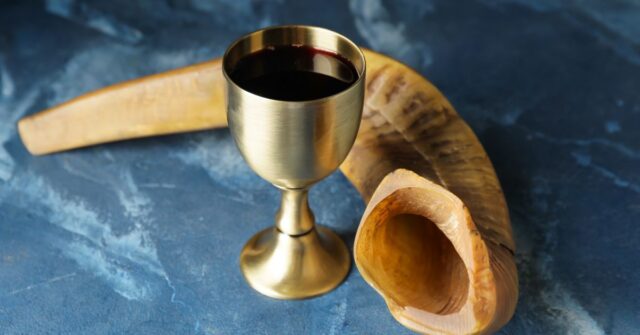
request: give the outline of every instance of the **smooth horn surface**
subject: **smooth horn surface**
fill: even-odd
[[[77,97],[64,103],[33,115],[21,119],[18,123],[19,134],[27,150],[34,155],[41,155],[93,145],[121,140],[223,127],[226,123],[224,88],[224,79],[221,68],[221,58],[211,61],[120,83]]]
[[[356,263],[364,278],[383,296],[395,318],[405,326],[422,333],[437,334],[489,333],[506,324],[513,314],[518,296],[518,281],[514,258],[515,249],[506,203],[492,164],[475,135],[440,92],[424,78],[401,63],[366,49],[367,78],[363,119],[353,148],[340,169],[360,192],[367,204],[356,238],[354,249]],[[19,126],[20,136],[31,153],[44,154],[112,141],[225,126],[224,81],[218,60],[132,81],[106,88],[21,120]]]

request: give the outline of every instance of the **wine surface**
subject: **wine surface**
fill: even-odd
[[[353,64],[343,57],[335,53],[306,46],[276,46],[267,48],[248,55],[240,59],[230,74],[231,79],[242,88],[257,95],[271,99],[287,101],[302,101],[318,99],[336,94],[346,89],[358,79],[358,74]]]

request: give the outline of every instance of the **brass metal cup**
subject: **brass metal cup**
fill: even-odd
[[[365,59],[361,50],[350,40],[330,30],[316,27],[293,25],[266,28],[247,35],[232,43],[223,57],[223,70],[227,83],[227,114],[229,126],[236,144],[249,166],[260,176],[282,190],[282,201],[273,227],[259,232],[248,241],[241,253],[240,263],[243,274],[250,285],[262,294],[278,299],[295,299],[311,297],[328,292],[340,284],[350,269],[350,257],[345,244],[335,233],[325,227],[317,227],[307,199],[308,188],[334,171],[346,157],[354,142],[360,124],[364,94]],[[307,101],[288,101],[274,100],[251,93],[236,83],[230,75],[241,58],[264,48],[289,45],[303,45],[336,53],[350,61],[357,69],[358,79],[346,89],[334,95]]]

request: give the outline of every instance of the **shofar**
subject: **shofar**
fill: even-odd
[[[514,313],[518,295],[518,281],[514,258],[514,243],[506,204],[492,164],[475,135],[440,92],[421,76],[399,62],[374,52],[365,51],[368,70],[364,114],[356,143],[341,169],[368,204],[357,232],[354,248],[356,265],[364,277],[384,298],[393,316],[404,326],[422,333],[436,334],[491,333],[504,325]],[[19,121],[19,132],[28,150],[34,154],[44,154],[117,140],[222,127],[226,125],[223,81],[220,59],[120,84],[91,93]]]

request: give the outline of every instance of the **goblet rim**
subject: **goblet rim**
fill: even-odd
[[[321,104],[338,97],[347,94],[351,91],[358,88],[365,79],[366,71],[366,59],[361,48],[347,37],[339,33],[329,29],[317,26],[309,25],[304,25],[289,24],[285,25],[276,25],[262,28],[243,35],[230,44],[223,55],[222,62],[222,71],[227,83],[235,88],[240,90],[245,94],[250,96],[267,102],[278,103],[284,106],[294,106],[302,103],[307,104]],[[284,100],[274,99],[262,96],[249,91],[236,83],[228,73],[226,60],[233,49],[240,43],[251,36],[258,33],[269,30],[282,29],[287,28],[303,28],[313,30],[321,30],[336,35],[352,47],[357,53],[362,65],[360,69],[356,68],[358,78],[347,87],[339,92],[319,98],[307,100]],[[335,51],[307,44],[300,44],[307,46],[326,51],[338,53]]]

